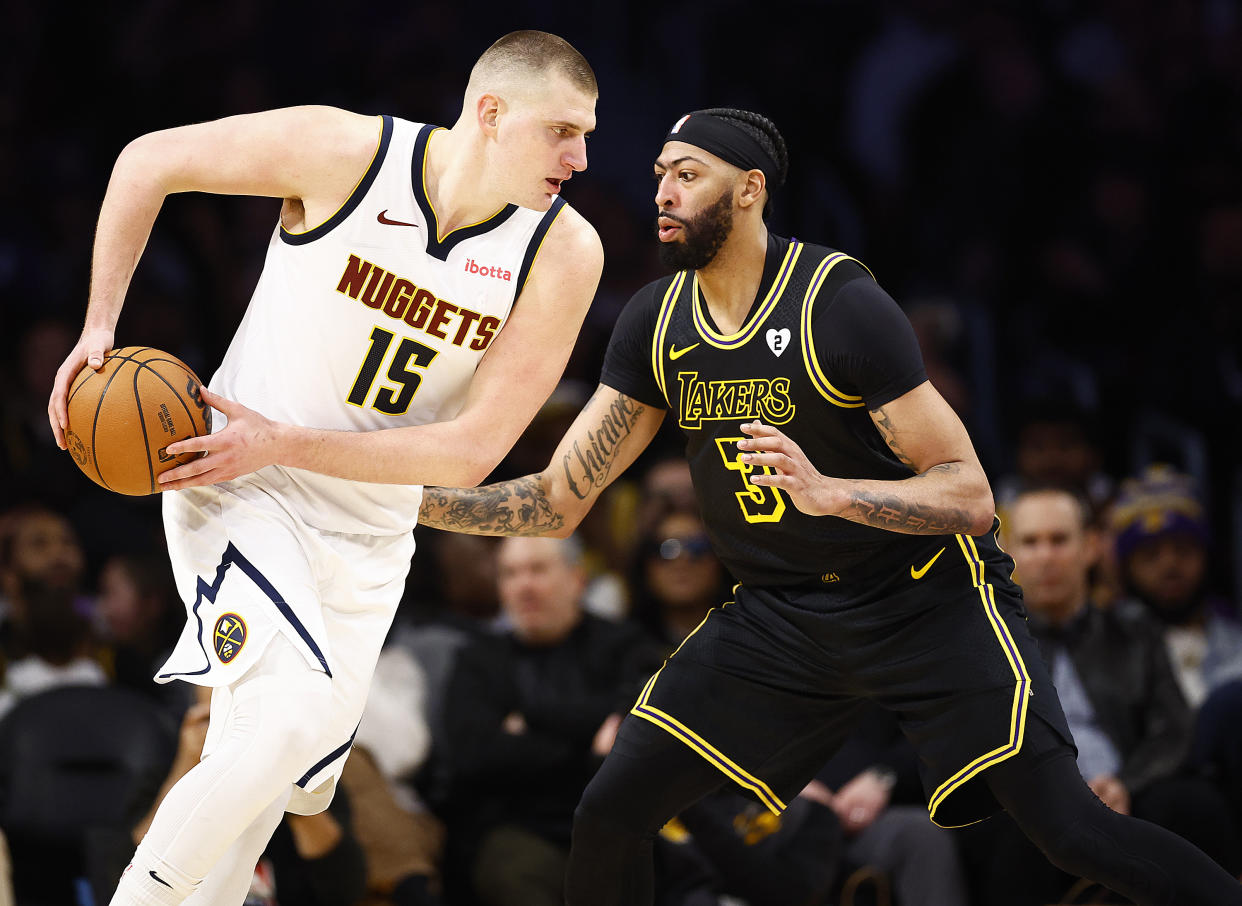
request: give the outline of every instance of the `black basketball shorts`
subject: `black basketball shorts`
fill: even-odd
[[[1028,630],[1019,588],[992,566],[985,566],[969,536],[952,536],[941,568],[919,578],[898,575],[851,605],[815,589],[736,587],[734,601],[713,610],[647,683],[631,712],[676,736],[777,814],[813,777],[847,737],[863,702],[870,700],[893,712],[917,751],[932,821],[949,828],[979,821],[999,808],[979,774],[1019,752],[1033,710],[1057,732],[1045,737],[1074,745],[1047,669]]]

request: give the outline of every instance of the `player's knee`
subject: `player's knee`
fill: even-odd
[[[640,837],[645,834],[653,837],[670,817],[661,798],[647,793],[632,784],[626,772],[615,770],[616,764],[606,764],[587,785],[582,794],[575,812],[575,827],[582,826],[591,832],[611,828],[614,833],[632,833]]]
[[[632,826],[605,811],[597,811],[584,799],[575,810],[572,837],[572,852],[580,861],[596,859],[609,854],[617,856],[632,857],[653,839],[653,835],[636,826]]]
[[[1110,845],[1110,839],[1093,823],[1076,821],[1064,827],[1059,832],[1034,841],[1053,865],[1074,877],[1086,877],[1094,875],[1100,864],[1100,856],[1102,849]]]
[[[317,723],[314,708],[281,708],[274,703],[265,715],[264,737],[279,747],[289,760],[306,764],[321,756],[325,737],[322,727]]]
[[[331,701],[331,683],[322,674],[297,681],[280,677],[268,677],[251,685],[243,696],[239,696],[234,717],[235,730],[249,737],[260,750],[272,753],[278,761],[305,767],[321,756],[325,738],[323,718]]]

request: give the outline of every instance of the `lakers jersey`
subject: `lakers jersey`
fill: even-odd
[[[261,276],[243,320],[209,388],[281,422],[319,429],[365,431],[451,420],[460,410],[476,366],[505,324],[547,232],[565,203],[558,198],[546,213],[507,205],[485,220],[439,236],[436,212],[429,199],[425,179],[427,146],[434,127],[383,116],[375,156],[349,198],[324,224],[296,234],[279,227],[272,236]],[[325,530],[350,533],[393,534],[407,531],[416,523],[422,487],[370,484],[272,465],[244,480],[264,481],[309,524]]]
[[[798,511],[783,490],[753,483],[754,470],[771,470],[741,462],[736,443],[746,436],[739,425],[756,419],[777,427],[798,444],[821,474],[838,478],[897,480],[914,473],[889,450],[868,414],[927,380],[918,344],[907,318],[860,263],[837,250],[770,235],[765,270],[751,310],[738,332],[726,335],[713,322],[694,271],[683,271],[644,287],[625,308],[610,343],[601,382],[642,402],[669,410],[684,435],[696,493],[714,549],[733,576],[747,584],[810,585],[852,600],[944,544],[943,538],[896,533],[834,517],[812,517]]]

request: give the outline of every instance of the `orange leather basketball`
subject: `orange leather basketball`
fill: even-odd
[[[89,478],[105,488],[126,495],[149,495],[160,491],[157,479],[161,473],[193,459],[200,454],[167,455],[166,448],[175,441],[210,433],[211,411],[200,395],[200,380],[190,368],[173,355],[154,348],[131,346],[109,352],[100,371],[84,366],[69,389],[66,442],[73,459]]]

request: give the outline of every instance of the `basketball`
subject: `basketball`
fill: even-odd
[[[159,493],[158,475],[197,457],[197,453],[169,456],[165,449],[175,441],[210,433],[211,411],[201,398],[199,377],[174,355],[153,348],[132,346],[110,351],[99,372],[85,365],[73,380],[68,393],[66,444],[76,464],[93,481],[110,491],[133,496]]]

